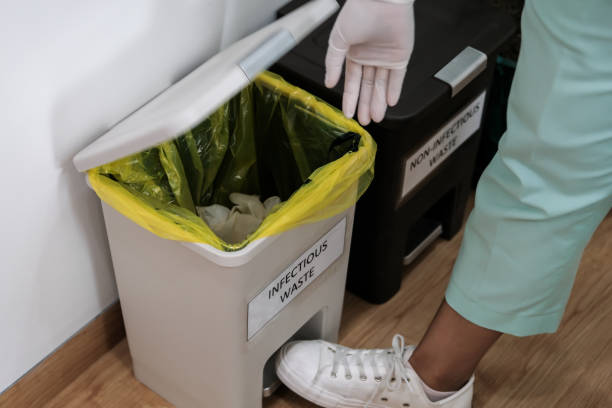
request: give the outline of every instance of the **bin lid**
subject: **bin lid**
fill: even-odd
[[[407,71],[402,92],[402,97],[397,105],[388,109],[385,119],[379,126],[390,128],[401,126],[408,121],[418,117],[433,106],[453,98],[461,89],[455,90],[441,76],[452,61],[461,62],[461,57],[475,68],[481,68],[473,73],[478,75],[487,64],[496,63],[492,58],[516,30],[512,17],[485,4],[484,0],[428,0],[415,2],[415,47]],[[276,64],[276,71],[297,85],[302,86],[340,108],[342,99],[344,77],[331,91],[324,86],[324,61],[328,39],[334,23],[334,18],[330,18]],[[282,16],[304,0],[295,0],[279,12]],[[469,76],[469,71],[465,78],[467,82],[476,76]],[[464,80],[460,85],[466,85]]]
[[[339,4],[334,0],[313,0],[293,12],[235,43],[213,57],[124,119],[74,157],[73,162],[78,171],[84,171],[142,151],[176,137],[194,127],[249,84],[258,74],[272,65],[337,10]]]

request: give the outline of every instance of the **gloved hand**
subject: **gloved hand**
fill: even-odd
[[[344,61],[346,56],[345,80],[343,100],[343,112],[348,117],[353,117],[359,100],[358,117],[360,123],[366,125],[372,120],[379,122],[383,119],[388,105],[393,106],[398,103],[406,70],[414,45],[414,25],[413,0],[347,0],[336,21],[330,37],[326,60],[326,70],[325,85],[330,88],[338,83]]]

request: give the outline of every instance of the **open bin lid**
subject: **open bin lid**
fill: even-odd
[[[166,141],[177,137],[198,124],[244,88],[261,72],[273,64],[336,11],[338,7],[336,0],[313,0],[291,13],[243,39],[216,55],[123,120],[74,157],[73,162],[78,171],[85,171],[142,151]]]

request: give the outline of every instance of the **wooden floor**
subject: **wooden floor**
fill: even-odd
[[[474,407],[515,408],[612,407],[612,216],[609,215],[598,231],[586,251],[567,312],[561,328],[557,334],[521,339],[504,336],[484,359],[477,373]],[[439,240],[410,267],[404,279],[401,292],[385,305],[373,306],[347,293],[340,341],[351,347],[388,347],[393,334],[400,332],[412,343],[417,342],[437,308],[442,296],[462,238],[458,236],[451,241]],[[132,376],[130,358],[125,340],[94,364],[44,407],[49,408],[122,408],[126,407],[157,408],[173,406],[140,383]],[[264,402],[264,408],[298,408],[315,407],[282,388],[277,394]]]

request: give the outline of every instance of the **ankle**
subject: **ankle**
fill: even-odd
[[[418,375],[423,383],[431,389],[442,392],[452,392],[461,389],[469,380],[471,374],[464,374],[460,372],[457,372],[450,367],[438,364],[434,364],[429,360],[418,355],[414,355],[409,359],[409,363]]]

